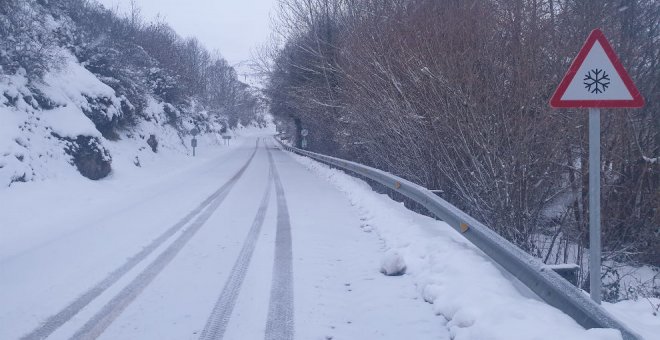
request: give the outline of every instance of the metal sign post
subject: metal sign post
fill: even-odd
[[[596,303],[601,304],[601,291],[602,287],[601,276],[601,211],[600,202],[601,198],[600,191],[600,121],[600,109],[596,108],[590,108],[589,111],[589,242],[590,258],[589,262],[590,282],[590,296]]]
[[[308,144],[306,137],[308,136],[309,132],[307,129],[302,129],[301,132],[302,138],[303,136],[301,143],[301,147],[304,149],[306,149]]]
[[[197,139],[195,138],[200,132],[198,128],[194,128],[190,131],[193,136],[193,138],[191,141],[191,145],[193,149],[193,157],[197,156],[196,155],[195,148],[196,150],[197,144]]]
[[[602,287],[601,276],[601,224],[600,166],[601,162],[600,149],[600,108],[638,108],[644,106],[644,100],[627,73],[604,35],[599,29],[595,29],[591,33],[562,80],[550,101],[550,105],[555,108],[589,108],[589,252],[590,297],[596,302],[600,304]]]

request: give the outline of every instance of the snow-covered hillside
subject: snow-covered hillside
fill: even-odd
[[[160,150],[173,150],[183,153],[190,152],[183,133],[167,123],[168,119],[164,110],[169,105],[150,96],[145,113],[147,119],[141,120],[135,126],[120,132],[116,141],[111,141],[103,137],[89,116],[93,116],[110,121],[121,115],[121,100],[112,89],[87,70],[71,55],[63,51],[64,62],[63,66],[46,74],[43,81],[30,84],[22,71],[15,75],[0,77],[0,126],[0,182],[4,187],[13,183],[67,176],[79,176],[79,172],[92,179],[103,178],[111,172],[113,161],[131,161],[138,167]],[[220,131],[222,126],[209,125],[213,131]],[[190,122],[184,122],[184,127],[190,129],[195,126]],[[221,139],[219,135],[212,134],[211,138]],[[133,145],[133,150],[127,149],[126,144]]]
[[[235,72],[222,58],[212,55],[194,39],[182,39],[167,24],[139,22],[123,18],[94,2],[75,0],[61,2],[9,0],[0,3],[0,187],[7,187],[19,182],[40,181],[59,177],[86,177],[95,181],[110,175],[118,162],[129,162],[137,167],[163,152],[190,153],[190,130],[196,126],[203,134],[199,137],[218,144],[222,140],[220,135],[240,125],[249,125],[258,120],[263,124],[259,100],[252,90],[237,80]]]

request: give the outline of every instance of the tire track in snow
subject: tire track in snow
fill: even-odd
[[[197,215],[210,205],[214,204],[216,208],[222,201],[247,168],[255,156],[258,146],[257,140],[254,150],[244,165],[223,185],[208,197],[197,207],[174,225],[165,231],[139,252],[131,257],[123,264],[118,268],[111,272],[108,276],[81,295],[59,312],[51,316],[37,328],[21,338],[21,340],[30,340],[45,339],[67,322],[106,290],[118,281],[127,273],[147,257],[168,239],[186,225]],[[187,235],[187,231],[181,235]]]
[[[210,340],[223,339],[228,324],[239,294],[255,249],[266,214],[272,186],[273,173],[272,162],[270,165],[266,192],[265,192],[250,230],[246,238],[230,274],[207,322],[199,338],[201,340]]]
[[[291,340],[294,336],[293,272],[292,253],[292,242],[290,222],[287,204],[281,181],[270,150],[267,146],[269,161],[273,170],[273,177],[275,185],[277,200],[277,227],[275,245],[275,253],[273,273],[269,306],[265,335],[265,340]]]
[[[242,175],[253,158],[256,151],[256,147],[247,164],[236,173],[225,185],[215,200],[192,222],[190,226],[181,233],[168,248],[164,251],[151,263],[132,281],[125,287],[98,312],[80,329],[71,337],[72,340],[95,339],[103,333],[107,328],[135,299],[176,256],[180,251],[188,242],[201,228],[222,203],[238,180]]]

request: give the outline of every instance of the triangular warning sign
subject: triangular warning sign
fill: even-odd
[[[599,29],[595,29],[591,33],[564,77],[550,101],[551,106],[557,108],[637,108],[644,106],[644,100],[628,74],[625,70],[606,38]]]

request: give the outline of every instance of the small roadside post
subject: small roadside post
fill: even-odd
[[[301,135],[303,138],[301,143],[302,149],[307,149],[307,141],[306,137],[308,136],[309,132],[307,129],[302,129],[301,131]]]
[[[644,106],[644,100],[601,30],[595,28],[590,34],[556,90],[550,101],[550,106],[554,108],[587,108],[589,112],[589,248],[590,297],[597,303],[601,304],[601,251],[600,166],[600,108],[639,108]]]
[[[193,136],[192,140],[191,141],[191,145],[193,149],[193,157],[196,156],[196,150],[195,152],[197,145],[197,139],[194,137],[197,136],[199,133],[199,129],[195,128],[194,127],[191,131],[191,133]]]
[[[229,140],[231,140],[231,136],[226,134],[223,134],[222,137],[225,143],[225,145],[229,146]]]

